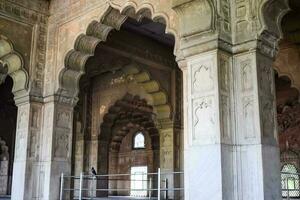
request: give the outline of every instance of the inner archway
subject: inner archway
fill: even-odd
[[[70,96],[78,94],[79,100],[75,109],[74,117],[73,164],[73,173],[78,174],[82,172],[89,173],[92,167],[100,174],[116,174],[123,173],[130,174],[133,167],[147,167],[147,172],[157,172],[158,168],[165,172],[170,172],[170,174],[161,176],[163,180],[167,180],[170,188],[180,185],[180,177],[171,173],[182,169],[182,147],[180,143],[182,130],[181,115],[182,105],[182,81],[181,72],[177,65],[173,54],[175,39],[170,35],[165,34],[166,25],[162,23],[166,21],[155,22],[146,16],[139,14],[140,18],[127,17],[112,8],[101,22],[92,22],[87,31],[87,35],[82,35],[77,38],[74,50],[70,51],[66,59],[66,67],[61,74],[61,95]],[[84,185],[90,192],[84,192],[84,196],[95,197],[113,195],[126,196],[130,195],[130,179],[124,180],[113,180],[103,178],[96,181],[86,181]],[[145,139],[145,149],[134,149],[132,145],[133,135],[139,131],[143,132]],[[73,85],[74,74],[77,74],[79,88],[71,90],[67,89]],[[175,192],[169,192],[170,199],[176,196]],[[109,22],[112,14],[115,18],[114,23]],[[157,184],[154,177],[152,185],[154,189]],[[128,191],[116,191],[125,187]],[[95,36],[104,38],[95,41]],[[80,183],[75,181],[75,188]],[[121,159],[124,167],[120,167]],[[157,195],[154,191],[151,195]],[[111,31],[115,29],[120,31]],[[116,25],[117,22],[122,24]]]

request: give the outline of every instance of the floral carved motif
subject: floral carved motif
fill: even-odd
[[[198,65],[200,66],[195,66],[195,70],[193,73],[193,82],[192,84],[193,88],[193,92],[200,92],[212,90],[214,88],[213,77],[210,66],[202,65]]]
[[[214,114],[213,111],[213,102],[212,97],[205,97],[194,100],[193,105],[193,129],[194,127],[193,133],[193,137],[192,139],[196,141],[198,140],[204,135],[210,134],[214,132],[215,120]]]
[[[247,60],[241,63],[242,67],[241,72],[242,91],[245,91],[252,90],[253,86],[253,77],[251,65],[250,60]]]

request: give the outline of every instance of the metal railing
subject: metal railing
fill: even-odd
[[[87,175],[81,172],[79,176],[67,176],[63,173],[61,174],[60,189],[60,200],[72,198],[70,199],[94,199],[98,198],[97,195],[93,196],[88,193],[106,192],[108,194],[114,192],[128,192],[128,194],[131,192],[147,192],[147,195],[143,198],[162,200],[168,200],[170,193],[183,192],[184,188],[179,186],[180,187],[175,187],[169,188],[169,176],[173,177],[183,175],[183,172],[165,172],[160,169],[155,173],[145,173],[123,174],[116,174],[94,175]],[[130,182],[134,181],[147,182],[147,188],[138,189],[128,188],[122,188],[118,187],[114,188],[110,187],[108,183],[110,181],[121,181]],[[140,179],[134,180],[126,178],[133,175],[138,175],[147,176],[147,179]],[[94,188],[87,186],[92,183],[94,181]],[[106,185],[106,187],[97,187],[102,184]],[[164,192],[163,197],[160,193]],[[184,199],[181,197],[177,198],[180,199]],[[178,182],[177,185],[181,185]],[[178,195],[178,196],[182,196],[182,194]],[[74,183],[77,181],[77,184]]]

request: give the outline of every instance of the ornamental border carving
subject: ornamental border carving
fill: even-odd
[[[44,78],[44,74],[46,50],[47,28],[47,17],[46,15],[19,5],[12,2],[5,1],[1,0],[0,3],[0,13],[6,17],[12,18],[12,19],[20,21],[35,27],[35,37],[34,39],[37,44],[35,52],[33,52],[33,61],[30,61],[31,65],[29,68],[30,74],[29,72],[30,80],[33,82],[32,87],[33,91],[39,93],[37,94],[42,94]]]

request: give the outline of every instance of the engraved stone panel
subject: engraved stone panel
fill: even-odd
[[[263,132],[263,136],[267,137],[269,136],[273,136],[274,138],[274,126],[275,128],[274,119],[274,110],[273,102],[268,99],[264,99],[263,101],[262,99],[262,118]]]
[[[243,121],[244,127],[243,125],[244,135],[245,139],[248,139],[255,138],[255,132],[254,115],[254,106],[253,97],[251,96],[249,97],[244,97],[243,100]]]
[[[192,89],[193,93],[201,92],[205,91],[209,91],[213,89],[214,87],[214,76],[212,72],[212,62],[208,62],[210,63],[197,64],[193,65],[192,68]]]
[[[68,112],[62,111],[63,112],[59,112],[57,116],[57,126],[63,128],[67,128],[69,127],[70,119],[70,114]]]
[[[253,74],[250,60],[246,60],[241,63],[241,77],[242,91],[248,91],[253,89]]]
[[[29,152],[29,157],[36,157],[38,152],[39,144],[38,137],[37,133],[38,134],[36,131],[31,131],[30,136]]]
[[[196,98],[193,102],[193,133],[192,140],[196,142],[204,138],[203,137],[203,136],[215,134],[215,118],[214,107],[213,96],[209,97],[204,97],[197,99]]]
[[[221,96],[221,123],[220,125],[222,129],[222,138],[225,139],[230,139],[230,113],[229,102],[229,98],[226,96]]]
[[[228,92],[229,90],[229,69],[230,71],[229,67],[229,63],[228,59],[224,56],[221,56],[220,61],[220,72],[221,90],[225,92]]]
[[[70,137],[68,132],[64,131],[58,131],[60,130],[56,131],[55,149],[55,157],[60,158],[67,158],[69,155],[70,149],[69,145],[69,141]]]

